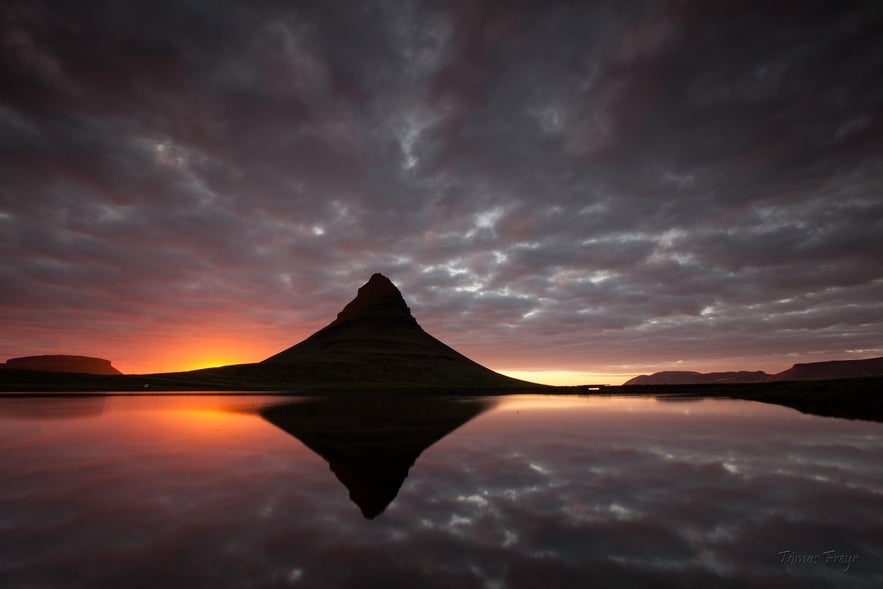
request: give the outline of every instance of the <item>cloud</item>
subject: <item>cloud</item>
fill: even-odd
[[[5,165],[0,173],[0,243],[6,263],[0,271],[0,324],[18,337],[1,348],[7,356],[52,351],[82,352],[81,330],[101,322],[86,344],[91,352],[149,370],[156,363],[120,346],[118,337],[153,316],[152,333],[198,321],[247,331],[269,355],[326,324],[374,270],[390,274],[430,332],[493,368],[639,371],[683,361],[693,365],[781,370],[796,359],[849,357],[848,349],[883,350],[879,319],[873,316],[883,277],[880,261],[883,209],[875,188],[880,184],[880,54],[874,42],[880,11],[871,6],[778,6],[744,1],[708,7],[695,3],[634,4],[413,2],[396,4],[328,2],[319,7],[285,3],[230,7],[115,2],[77,10],[58,2],[12,4],[2,22],[0,145]]]

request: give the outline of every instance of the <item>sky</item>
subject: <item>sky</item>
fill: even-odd
[[[147,373],[263,360],[328,324],[375,271],[394,280],[423,329],[485,366],[540,382],[615,382],[654,370],[784,370],[796,362],[883,356],[883,4],[874,1],[602,2],[533,1],[107,2],[5,1],[0,16],[0,360],[30,354],[78,354],[106,358],[125,373]]]

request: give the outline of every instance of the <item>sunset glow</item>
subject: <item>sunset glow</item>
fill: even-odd
[[[247,341],[232,334],[228,338],[191,336],[179,339],[160,337],[156,338],[151,345],[134,350],[119,349],[116,354],[121,360],[113,363],[123,373],[140,374],[183,371],[236,364],[258,362],[276,353],[280,349],[260,340]]]
[[[606,385],[619,385],[636,375],[634,374],[612,374],[570,371],[532,371],[500,370],[499,372],[518,379],[544,384],[563,386],[591,384]]]

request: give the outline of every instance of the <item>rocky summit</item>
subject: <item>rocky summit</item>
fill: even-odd
[[[384,316],[405,318],[407,322],[411,322],[416,325],[416,321],[413,317],[400,291],[388,278],[379,273],[374,273],[367,283],[358,289],[356,298],[346,305],[329,327],[341,324],[351,320],[369,317],[380,317]]]

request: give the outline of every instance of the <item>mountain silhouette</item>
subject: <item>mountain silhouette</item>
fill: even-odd
[[[829,361],[795,364],[789,369],[772,375],[762,371],[746,372],[748,371],[705,373],[686,371],[665,371],[647,375],[640,375],[624,383],[625,386],[636,385],[720,384],[737,383],[768,383],[786,381],[803,381],[874,377],[883,376],[883,357],[858,360]]]
[[[363,397],[323,397],[268,407],[257,411],[261,417],[296,438],[328,462],[330,469],[349,492],[350,499],[359,507],[365,518],[373,519],[383,512],[397,495],[412,466],[423,450],[491,407],[490,401],[475,399],[456,399],[428,396],[380,396],[367,399]]]
[[[704,373],[692,371],[663,371],[647,375],[641,375],[626,381],[623,385],[673,385],[696,384],[743,383],[765,382],[770,375],[762,371],[739,371]]]
[[[869,359],[857,360],[826,361],[822,362],[794,364],[790,369],[772,376],[770,380],[825,380],[832,379],[883,376],[883,356]]]
[[[351,385],[405,385],[442,387],[449,386],[489,386],[506,387],[532,384],[499,374],[467,358],[424,331],[413,316],[399,290],[386,276],[376,273],[359,289],[356,298],[346,305],[333,322],[301,342],[261,362],[257,366],[268,374],[294,382]]]
[[[103,375],[118,375],[123,374],[112,366],[110,361],[100,358],[71,355],[40,355],[15,358],[8,359],[5,364],[0,364],[0,368],[46,372],[55,372]]]

